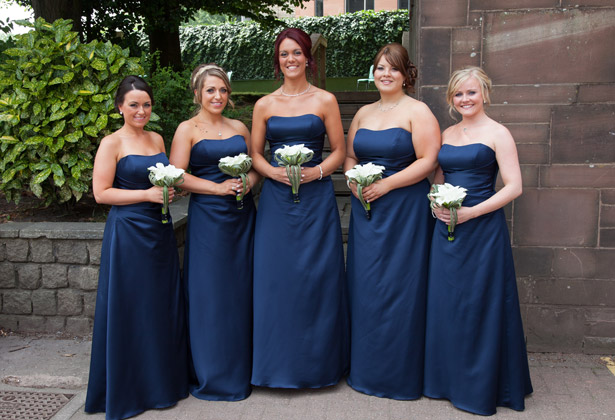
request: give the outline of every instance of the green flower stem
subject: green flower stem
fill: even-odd
[[[163,187],[163,194],[162,219],[162,223],[165,224],[169,222],[168,216],[168,212],[169,196],[168,188],[165,184]]]
[[[455,237],[454,236],[454,230],[458,220],[457,213],[457,207],[453,206],[449,208],[451,218],[450,223],[448,226],[448,240],[450,241],[454,241]]]
[[[369,221],[371,218],[371,205],[370,203],[365,201],[363,197],[363,185],[361,184],[357,184],[357,193],[360,201],[366,213],[366,216]]]

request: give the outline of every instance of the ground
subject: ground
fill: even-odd
[[[42,202],[30,193],[24,193],[18,205],[12,202],[8,204],[2,192],[0,195],[0,223],[15,222],[72,222],[76,221],[87,222],[104,222],[110,206],[98,205],[91,195],[84,195],[80,201],[75,205],[71,207],[64,205],[52,205],[44,207]]]

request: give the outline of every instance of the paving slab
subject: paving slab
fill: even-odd
[[[454,408],[448,401],[424,398],[414,401],[399,401],[368,396],[353,390],[343,382],[335,386],[317,390],[292,390],[256,388],[248,399],[238,402],[223,402],[203,401],[190,396],[171,408],[160,410],[150,410],[133,418],[140,420],[369,420],[387,420],[430,419],[456,420],[475,419],[479,417]],[[615,419],[615,356],[551,353],[529,353],[529,363],[535,392],[526,399],[526,409],[523,413],[501,407],[492,418],[499,420],[567,420],[572,419],[595,420]],[[88,338],[60,338],[45,336],[0,336],[0,392],[33,392],[65,395],[67,400],[64,406],[52,416],[43,420],[104,420],[104,414],[85,414],[84,409],[91,343]]]

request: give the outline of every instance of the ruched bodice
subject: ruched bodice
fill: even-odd
[[[306,114],[301,116],[287,117],[271,116],[267,122],[266,135],[266,139],[269,143],[272,155],[271,163],[274,167],[278,165],[274,158],[275,151],[284,145],[290,145],[303,144],[314,152],[313,158],[308,162],[302,165],[308,167],[315,166],[322,162],[322,153],[326,131],[323,121],[317,116],[313,114]]]
[[[443,145],[438,158],[447,182],[456,186],[461,186],[467,189],[467,195],[463,204],[466,206],[473,206],[491,197],[495,192],[495,187],[498,171],[498,166],[495,153],[491,148],[484,144],[480,143],[475,143],[462,146],[455,146],[447,144]]]
[[[427,277],[427,266],[433,223],[426,196],[429,190],[429,182],[425,179],[411,185],[395,189],[371,203],[371,220],[367,219],[359,200],[352,196],[352,209],[349,231],[347,269],[351,309],[351,364],[348,382],[354,388],[366,394],[403,400],[416,399],[422,395],[425,313],[425,293]],[[406,168],[416,160],[411,133],[401,128],[391,128],[383,130],[371,130],[362,128],[356,131],[352,148],[360,164],[371,162],[385,167],[384,179]]]
[[[288,388],[315,388],[336,384],[347,369],[347,312],[344,278],[344,262],[340,221],[331,178],[325,177],[301,185],[299,191],[300,203],[293,202],[290,186],[267,178],[264,183],[259,203],[255,233],[254,274],[254,355],[252,383],[261,386]],[[294,117],[272,117],[267,121],[266,136],[273,154],[282,145],[303,144],[314,151],[314,158],[303,166],[313,166],[321,162],[325,131],[324,123],[317,115],[308,114]]]

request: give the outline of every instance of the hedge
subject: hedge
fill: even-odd
[[[307,17],[283,19],[286,26],[299,28],[309,33],[320,33],[328,40],[326,73],[328,77],[347,77],[364,76],[380,46],[390,42],[401,42],[403,32],[408,30],[409,18],[407,9],[396,11],[363,11],[335,16],[317,17]],[[233,70],[233,79],[269,79],[273,77],[273,45],[275,38],[281,29],[274,30],[266,29],[251,21],[208,26],[182,27],[181,32],[182,61],[190,66],[206,62],[215,62],[227,70]]]

